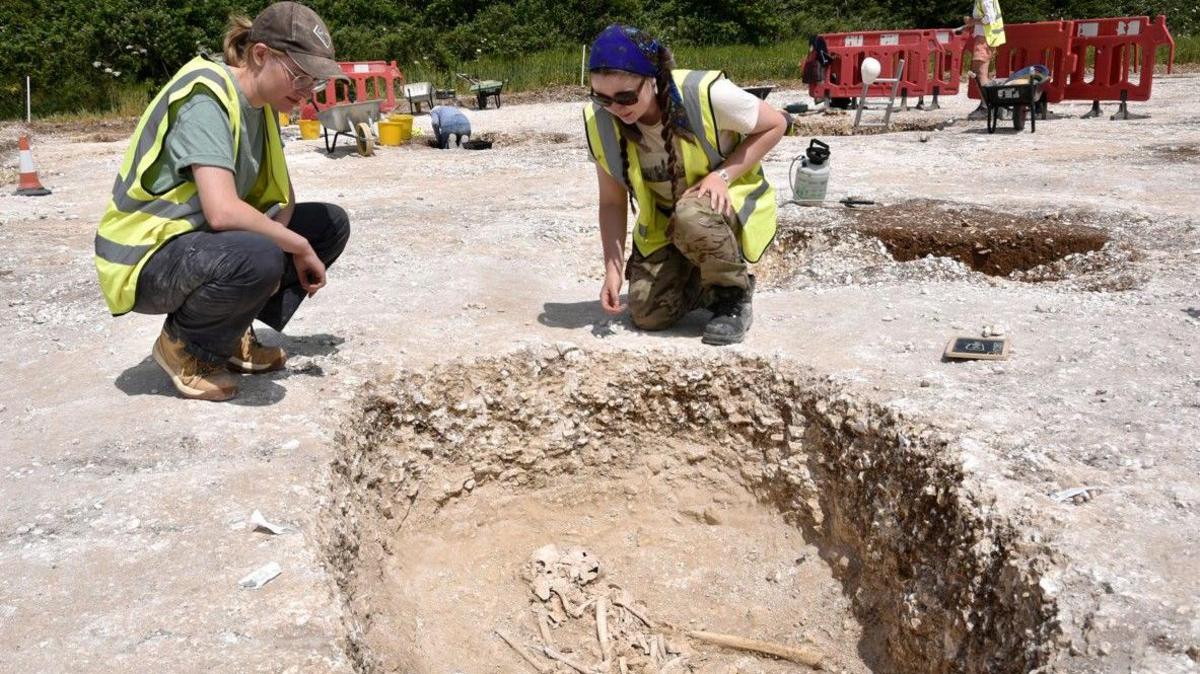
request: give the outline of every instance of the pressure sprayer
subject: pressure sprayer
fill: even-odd
[[[813,138],[804,155],[794,158],[789,168],[794,200],[801,205],[819,205],[824,203],[830,175],[830,148],[826,143]],[[799,169],[795,168],[799,161]]]

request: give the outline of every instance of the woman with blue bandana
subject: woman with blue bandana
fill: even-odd
[[[636,28],[612,24],[593,43],[589,63],[592,103],[584,112],[590,153],[597,166],[600,226],[606,274],[600,298],[604,311],[615,315],[624,310],[619,297],[624,278],[629,280],[629,306],[634,324],[649,331],[668,328],[693,309],[707,307],[713,314],[703,334],[704,343],[722,345],[741,342],[752,322],[751,302],[754,286],[747,262],[757,262],[776,234],[775,192],[766,181],[760,161],[785,133],[786,121],[782,114],[730,82],[721,71],[678,70],[667,47]],[[627,267],[624,251],[628,206],[638,214]]]

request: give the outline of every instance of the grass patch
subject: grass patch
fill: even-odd
[[[461,94],[467,94],[469,86],[463,79],[454,77],[454,73],[466,73],[481,79],[505,80],[505,91],[525,91],[558,86],[579,86],[581,78],[582,49],[576,48],[541,51],[515,58],[486,56],[459,64],[448,72],[420,62],[402,65],[409,82],[431,81],[439,88],[454,88]],[[721,46],[681,47],[675,50],[676,63],[683,68],[706,69],[722,69],[739,84],[775,80],[799,79],[800,65],[809,51],[807,40],[797,39],[766,46],[731,45]]]
[[[1195,63],[1200,62],[1200,35],[1175,37],[1176,49],[1176,63]],[[1159,52],[1158,59],[1158,63],[1166,63],[1168,51],[1164,49]]]

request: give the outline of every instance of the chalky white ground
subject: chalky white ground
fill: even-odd
[[[324,497],[334,430],[358,384],[399,367],[419,367],[460,356],[503,353],[527,341],[572,342],[586,349],[701,351],[702,312],[665,334],[641,334],[603,315],[596,301],[601,269],[595,221],[595,181],[581,132],[580,103],[553,103],[469,113],[476,131],[502,134],[495,150],[440,152],[420,145],[381,149],[370,159],[341,150],[328,157],[318,141],[291,141],[286,150],[299,199],[338,202],[350,211],[354,235],[327,288],[304,305],[286,336],[261,332],[294,354],[287,373],[245,379],[235,403],[211,404],[180,400],[148,354],[161,319],[143,316],[110,319],[97,290],[91,260],[92,238],[127,141],[87,142],[86,134],[34,137],[35,159],[52,196],[35,200],[0,194],[0,381],[0,671],[349,671],[335,593],[322,566],[314,525]],[[887,202],[925,197],[1062,217],[1098,227],[1143,251],[1137,288],[1120,292],[1086,292],[1066,283],[1031,284],[964,273],[921,275],[921,267],[891,263],[892,275],[819,256],[807,275],[832,281],[763,291],[755,299],[756,323],[741,351],[787,358],[951,432],[981,499],[1025,523],[1061,553],[1045,583],[1075,625],[1090,624],[1064,638],[1061,671],[1193,672],[1200,642],[1200,454],[1200,160],[1200,75],[1160,77],[1152,101],[1133,105],[1152,119],[1121,122],[1077,119],[1088,104],[1056,105],[1069,118],[1040,123],[1036,134],[985,133],[982,123],[958,123],[942,131],[833,138],[832,199],[848,195]],[[939,360],[948,337],[1004,325],[1014,348],[1008,362],[946,363]],[[787,137],[766,158],[766,173],[785,197],[788,163],[809,140]],[[273,560],[284,572],[260,591],[239,590],[237,579]],[[299,531],[275,537],[251,534],[245,522],[254,509]],[[836,213],[784,205],[780,216],[792,223],[826,224]],[[1046,495],[1078,485],[1100,488],[1090,502],[1058,504]],[[975,104],[960,94],[939,113],[910,113],[915,118],[963,116]],[[800,92],[774,92],[771,103],[807,100]],[[20,127],[6,125],[0,135],[11,149]]]

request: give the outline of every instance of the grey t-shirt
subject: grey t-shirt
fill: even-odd
[[[257,181],[264,152],[264,109],[252,107],[234,78],[241,110],[241,135],[237,157],[234,157],[232,130],[229,118],[221,104],[206,88],[198,88],[189,96],[177,104],[176,118],[165,139],[163,150],[155,164],[147,173],[148,190],[159,195],[184,181],[192,180],[191,165],[214,166],[230,170],[234,175],[238,196],[245,199]],[[227,65],[223,65],[232,77],[232,73]]]

